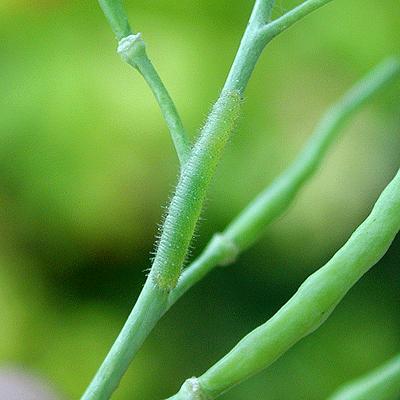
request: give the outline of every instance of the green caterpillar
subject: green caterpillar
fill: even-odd
[[[193,148],[189,159],[182,169],[179,181],[174,195],[169,206],[160,237],[151,272],[154,284],[163,290],[170,291],[175,287],[178,281],[197,222],[199,218],[206,193],[216,166],[233,129],[240,110],[240,106],[242,98],[239,92],[235,90],[228,90],[223,92],[213,107],[200,134],[199,138]]]

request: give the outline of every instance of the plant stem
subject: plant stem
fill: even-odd
[[[325,321],[336,306],[352,286],[384,255],[400,228],[400,170],[395,177],[382,193],[369,216],[357,229],[345,244],[326,265],[310,276],[300,287],[293,297],[268,321],[254,330],[246,336],[224,357],[196,380],[196,395],[209,400],[213,399],[242,381],[259,372],[273,362],[303,337],[314,331]],[[179,393],[168,400],[191,400],[197,398]]]
[[[279,18],[273,21],[269,24],[264,26],[261,30],[260,34],[265,37],[266,40],[270,40],[274,37],[281,33],[292,25],[319,8],[333,0],[308,0],[286,13]]]
[[[265,46],[276,36],[292,25],[317,9],[333,0],[309,0],[296,7],[276,20],[268,23],[274,1],[261,0],[256,2],[255,6],[244,34],[234,61],[224,87],[225,90],[236,90],[243,94],[250,78],[252,72]]]
[[[167,309],[167,293],[159,289],[153,285],[150,279],[147,280],[137,301],[123,328],[117,338],[91,383],[80,400],[108,400],[117,387],[122,377],[137,351],[152,329]]]
[[[129,24],[128,19],[121,0],[98,0],[101,8],[107,19],[117,39],[120,40],[132,34],[133,34],[132,30]]]
[[[122,59],[139,71],[146,81],[153,93],[159,105],[172,137],[178,156],[181,166],[185,164],[191,152],[191,144],[186,134],[181,120],[177,110],[169,94],[162,81],[148,57],[146,51],[146,45],[140,33],[134,35],[129,25],[127,17],[121,0],[99,0],[100,5],[111,27],[119,42],[118,51]]]
[[[248,25],[254,28],[263,26],[269,23],[271,14],[275,1],[276,0],[256,0],[256,1],[251,14]]]
[[[137,35],[130,35],[119,41],[118,52],[121,56],[123,60],[138,70],[144,78],[152,91],[159,105],[171,134],[178,156],[181,166],[183,166],[189,158],[191,150],[191,144],[186,134],[178,112],[171,98],[162,81],[148,57],[146,51],[146,45],[139,32]]]
[[[400,392],[400,353],[390,360],[380,366],[369,373],[357,379],[346,384],[331,396],[330,396],[328,400],[397,400]]]
[[[358,109],[367,102],[370,98],[387,85],[400,77],[400,61],[394,57],[390,57],[381,63],[372,71],[351,88],[346,94],[327,111],[313,135],[304,147],[297,159],[258,196],[251,203],[239,216],[235,218],[225,230],[223,236],[227,242],[231,242],[238,252],[242,252],[254,243],[263,233],[267,225],[274,219],[285,211],[299,191],[315,172],[333,141],[338,135],[343,126]]]

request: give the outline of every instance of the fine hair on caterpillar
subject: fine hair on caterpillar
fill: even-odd
[[[198,219],[199,219],[206,193],[215,169],[224,148],[228,141],[236,120],[239,115],[242,96],[237,90],[224,90],[212,108],[212,109],[193,148],[189,158],[182,168],[179,180],[167,211],[159,239],[151,271],[154,284],[163,290],[170,291],[175,287],[178,281]]]

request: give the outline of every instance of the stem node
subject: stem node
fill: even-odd
[[[138,69],[137,65],[135,60],[139,54],[143,54],[145,52],[146,44],[143,39],[140,32],[139,33],[130,35],[124,38],[119,41],[117,51],[123,60],[135,68]]]
[[[179,391],[176,395],[169,399],[170,400],[211,400],[211,398],[203,391],[197,378],[193,377],[186,380],[181,387]]]
[[[232,264],[236,259],[240,252],[239,248],[236,245],[230,238],[225,235],[221,233],[216,233],[213,237],[210,244],[210,248],[216,248],[215,252],[216,251],[221,254],[221,258],[218,263],[219,266],[226,266]]]

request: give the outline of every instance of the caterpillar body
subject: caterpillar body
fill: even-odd
[[[179,181],[169,206],[159,240],[151,271],[154,284],[163,290],[170,291],[175,287],[178,281],[197,222],[199,218],[204,200],[215,168],[228,141],[240,111],[240,106],[242,98],[241,94],[235,90],[227,90],[222,92],[219,98],[212,108],[204,126],[187,162],[182,169]]]

